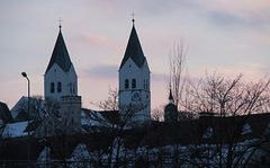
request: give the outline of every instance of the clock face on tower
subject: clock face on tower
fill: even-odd
[[[137,91],[132,93],[131,101],[136,102],[138,102],[142,100],[141,97],[141,96],[140,92]]]

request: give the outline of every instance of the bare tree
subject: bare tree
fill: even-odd
[[[170,55],[169,56],[169,67],[170,67],[169,71],[170,77],[169,86],[172,91],[173,96],[174,98],[174,102],[177,106],[179,109],[180,105],[180,101],[183,95],[183,91],[186,81],[184,72],[186,67],[186,60],[187,48],[182,40],[179,43],[174,46]]]
[[[117,88],[109,88],[108,92],[108,96],[106,100],[103,100],[96,103],[91,102],[91,104],[95,105],[96,106],[100,109],[110,111],[114,111],[118,110],[118,92]]]
[[[217,114],[219,118],[211,117],[206,120],[202,120],[202,125],[197,129],[204,133],[200,139],[197,139],[196,144],[190,146],[189,151],[195,159],[193,161],[197,164],[203,167],[212,167],[209,165],[216,165],[216,167],[240,167],[247,164],[257,149],[256,147],[262,141],[255,139],[245,142],[241,142],[247,135],[241,133],[241,131],[248,120],[253,113],[263,113],[268,108],[270,100],[270,96],[268,91],[270,83],[270,80],[262,79],[256,82],[247,82],[243,81],[243,77],[241,74],[232,79],[219,75],[214,74],[200,80],[195,85],[194,83],[185,88],[187,93],[185,108],[189,111],[198,112],[196,113],[205,112]],[[198,134],[198,132],[191,132],[191,134]]]
[[[243,76],[241,74],[232,79],[225,78],[224,76],[214,74],[209,76],[204,79],[199,80],[197,83],[190,83],[189,86],[185,88],[185,100],[182,104],[187,111],[198,112],[210,112],[218,114],[221,116],[232,116],[244,114],[259,113],[266,112],[268,106],[270,101],[269,97],[269,93],[267,91],[269,88],[270,80],[260,80],[257,82],[252,82],[248,83],[243,81],[242,78]]]

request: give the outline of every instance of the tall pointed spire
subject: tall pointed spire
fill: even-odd
[[[135,23],[134,17],[132,20],[133,24],[132,29],[128,42],[124,56],[124,57],[121,63],[120,68],[121,69],[122,67],[128,59],[129,58],[131,58],[135,63],[138,67],[140,67],[144,64],[145,60],[145,58],[139,39],[135,28],[134,21]]]
[[[63,71],[67,72],[70,68],[72,64],[64,40],[61,30],[62,27],[60,23],[59,26],[59,31],[58,35],[54,48],[50,61],[46,70],[46,72],[55,64],[57,64]]]
[[[170,87],[169,97],[169,101],[170,103],[174,103],[174,98],[173,98],[171,89]]]

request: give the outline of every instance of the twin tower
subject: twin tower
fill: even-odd
[[[135,27],[134,22],[128,42],[125,53],[119,68],[119,114],[126,119],[130,119],[130,121],[139,122],[145,122],[150,121],[151,98],[150,85],[150,72],[148,64],[143,52]],[[59,32],[51,58],[46,70],[44,80],[44,88],[46,101],[58,102],[62,108],[62,116],[70,116],[69,118],[65,117],[68,123],[73,124],[77,122],[78,124],[80,116],[81,98],[78,94],[78,80],[76,72],[71,60],[62,35],[61,26],[59,26]]]

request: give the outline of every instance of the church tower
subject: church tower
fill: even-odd
[[[131,117],[131,122],[145,122],[151,120],[150,113],[151,102],[150,98],[151,96],[150,87],[150,72],[147,61],[145,57],[137,34],[134,23],[134,18],[133,21],[133,25],[124,56],[121,63],[119,70],[119,108],[121,116],[127,116]]]
[[[176,123],[178,119],[178,113],[177,106],[175,105],[171,90],[170,88],[169,97],[169,103],[165,106],[164,113],[164,121],[168,123]]]
[[[48,99],[56,101],[60,101],[60,98],[64,96],[77,96],[78,88],[77,76],[74,68],[68,53],[64,40],[61,30],[61,24],[59,27],[59,31],[57,39],[54,48],[51,58],[46,70],[44,79],[44,83],[45,99],[48,100]]]
[[[56,104],[58,107],[58,109],[54,109],[58,114],[61,118],[61,122],[59,126],[67,133],[71,133],[79,131],[81,126],[81,98],[78,94],[78,81],[76,73],[65,44],[61,29],[61,25],[60,24],[58,36],[55,44],[51,58],[46,70],[44,80],[44,86],[46,105],[48,110],[52,104]]]

